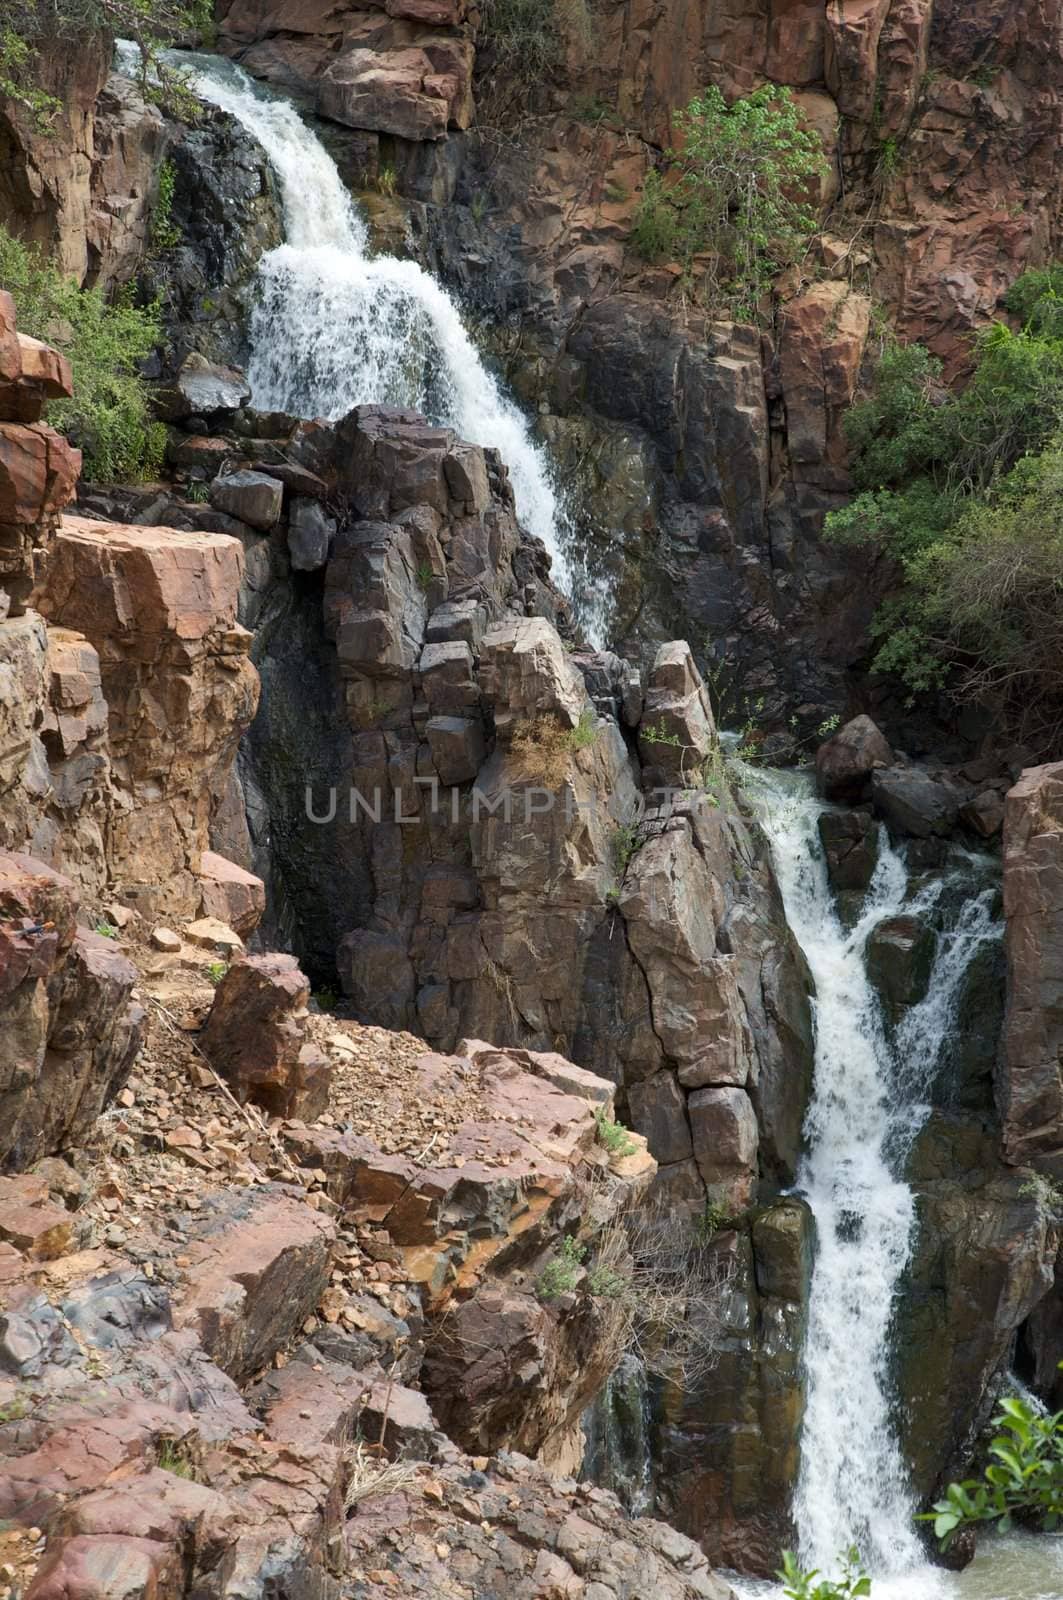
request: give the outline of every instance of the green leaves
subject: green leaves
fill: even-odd
[[[783,1552],[782,1569],[776,1574],[784,1586],[784,1593],[788,1600],[863,1600],[872,1593],[871,1580],[863,1570],[858,1549],[854,1545],[841,1558],[842,1570],[840,1578],[834,1581],[822,1579],[818,1570],[804,1571],[791,1551]]]
[[[825,167],[820,136],[803,125],[788,87],[767,84],[729,106],[718,88],[710,85],[674,118],[679,147],[670,154],[671,183],[655,171],[648,174],[631,236],[634,248],[649,259],[679,259],[691,283],[699,282],[709,303],[726,306],[736,315],[754,319],[772,279],[799,255],[816,223],[813,195]]]
[[[936,1536],[946,1549],[958,1530],[973,1525],[992,1523],[1004,1532],[1016,1521],[1031,1523],[1051,1532],[1063,1522],[1063,1412],[1041,1415],[1027,1401],[1012,1396],[1003,1400],[993,1424],[1001,1430],[989,1445],[990,1464],[984,1470],[983,1479],[949,1484],[944,1496],[920,1520],[932,1522]]]
[[[137,366],[163,338],[158,305],[137,308],[127,296],[109,305],[100,289],[84,290],[44,260],[38,253],[0,228],[0,286],[14,295],[20,330],[56,345],[71,360],[75,398],[51,403],[47,409],[48,420],[85,451],[84,476],[104,482],[149,476],[160,466],[166,431],[150,417],[146,391]]]

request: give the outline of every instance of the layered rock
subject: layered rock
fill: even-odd
[[[235,621],[243,561],[239,542],[227,536],[147,527],[121,527],[69,517],[57,536],[45,578],[35,598],[42,613],[54,626],[82,631],[98,657],[102,692],[107,706],[112,795],[108,814],[107,868],[121,896],[153,916],[165,910],[195,911],[202,893],[196,875],[203,851],[209,847],[211,814],[224,789],[242,730],[250,723],[257,701],[257,677],[247,657],[251,637]]]

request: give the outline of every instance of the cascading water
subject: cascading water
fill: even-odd
[[[947,1034],[963,975],[981,945],[999,936],[990,887],[968,899],[940,936],[926,1000],[911,1010],[891,1041],[865,963],[866,937],[878,920],[901,911],[929,911],[948,880],[940,879],[913,898],[907,894],[907,868],[883,834],[878,866],[855,927],[847,932],[837,914],[818,837],[817,818],[823,808],[803,775],[749,773],[747,785],[764,821],[790,925],[804,952],[815,982],[816,1079],[806,1127],[808,1152],[798,1183],[816,1219],[817,1243],[805,1354],[807,1397],[794,1511],[804,1563],[831,1572],[840,1553],[855,1544],[875,1579],[875,1594],[917,1600],[941,1593],[942,1574],[927,1566],[912,1520],[914,1508],[892,1419],[888,1376],[889,1334],[898,1287],[910,1254],[914,1220],[914,1197],[903,1179],[904,1159],[927,1111],[925,1100]]]
[[[485,367],[450,296],[417,262],[368,254],[368,233],[329,153],[288,102],[263,90],[247,73],[220,57],[172,53],[198,97],[233,116],[259,142],[280,183],[286,242],[262,258],[253,292],[248,379],[257,408],[335,421],[360,403],[411,406],[474,443],[497,449],[510,472],[518,515],[525,528],[542,540],[552,557],[554,580],[573,601],[585,632],[595,644],[604,642],[605,597],[586,579],[570,519],[545,451],[532,440],[526,418]],[[132,68],[128,50],[118,58],[125,71]]]

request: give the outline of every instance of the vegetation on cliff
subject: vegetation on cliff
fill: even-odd
[[[13,101],[39,125],[48,126],[62,109],[62,102],[41,83],[41,48],[63,46],[75,51],[91,36],[127,37],[140,45],[146,69],[160,48],[212,26],[213,0],[5,0],[3,21],[0,25],[0,96]],[[165,100],[169,88],[165,74],[153,92]]]
[[[21,330],[58,346],[71,362],[75,399],[50,403],[47,419],[84,451],[84,476],[102,481],[130,480],[152,475],[161,463],[166,430],[151,418],[146,387],[137,367],[163,338],[159,306],[137,307],[127,295],[109,305],[100,289],[82,289],[34,250],[0,228],[0,287],[14,295]]]
[[[825,168],[820,134],[804,126],[789,87],[767,84],[729,106],[718,88],[710,85],[673,119],[680,146],[669,155],[666,175],[651,172],[646,179],[632,234],[635,248],[648,259],[678,259],[710,304],[725,304],[737,315],[752,318],[773,278],[801,254],[815,226],[815,212],[808,200],[813,185]]]
[[[876,544],[898,563],[902,582],[875,619],[875,671],[898,673],[913,694],[947,685],[960,699],[987,701],[1021,718],[1028,736],[1042,740],[1058,721],[1063,683],[1063,266],[1027,273],[1014,284],[1005,303],[1021,324],[1017,331],[997,321],[976,339],[972,377],[953,393],[941,384],[940,364],[923,346],[890,345],[879,363],[871,396],[854,407],[846,423],[853,475],[860,493],[847,507],[827,517],[827,536],[852,545]]]

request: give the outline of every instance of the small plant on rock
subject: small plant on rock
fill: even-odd
[[[562,1241],[558,1255],[548,1262],[541,1273],[536,1286],[536,1292],[540,1300],[548,1301],[572,1292],[579,1281],[587,1251],[587,1246],[579,1242],[572,1236],[566,1236]]]
[[[597,1140],[610,1155],[625,1157],[634,1153],[638,1148],[629,1131],[616,1121],[604,1106],[599,1106],[594,1113]]]
[[[209,964],[207,968],[207,976],[212,985],[217,987],[225,976],[228,971],[228,963],[219,960]]]
[[[156,198],[151,221],[150,240],[152,250],[158,255],[173,248],[180,242],[181,234],[171,218],[176,185],[176,167],[172,161],[166,160],[159,169]]]
[[[98,935],[111,940],[116,940],[119,936],[119,930],[116,926],[105,920],[100,920],[95,926],[94,930]]]

